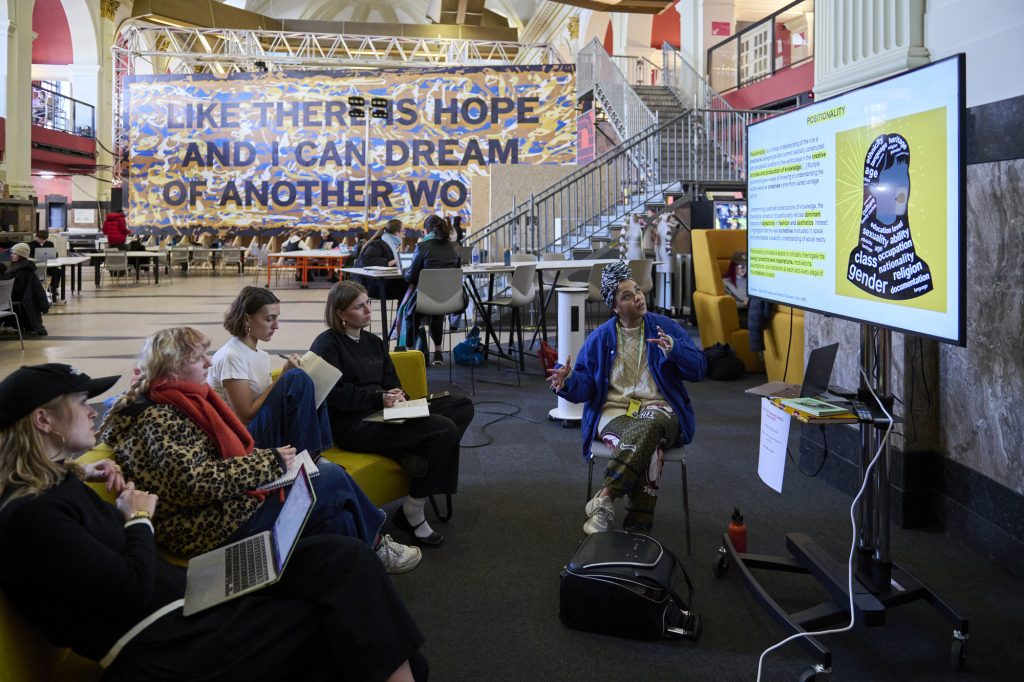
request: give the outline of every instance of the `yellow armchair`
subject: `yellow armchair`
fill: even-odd
[[[693,300],[702,347],[706,348],[717,343],[729,344],[743,362],[747,372],[762,372],[766,368],[756,354],[750,350],[748,330],[740,328],[738,311],[735,299],[725,292],[722,278],[728,268],[731,255],[737,251],[745,252],[747,231],[743,230],[701,230],[692,230],[693,263],[695,272],[695,288]]]
[[[768,381],[779,381],[784,380],[790,383],[800,384],[803,380],[804,368],[804,310],[780,305],[773,305],[771,318],[764,330],[764,341],[765,347],[764,356]]]

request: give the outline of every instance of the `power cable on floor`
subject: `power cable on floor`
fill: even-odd
[[[484,434],[486,438],[484,442],[475,444],[461,445],[462,448],[477,448],[484,447],[493,443],[495,439],[487,433],[486,428],[507,418],[513,418],[518,419],[535,424],[541,424],[545,422],[532,419],[520,415],[521,407],[503,401],[491,400],[479,401],[474,403],[474,408],[481,405],[500,405],[505,406],[515,411],[511,412],[499,412],[475,409],[476,414],[496,415],[496,418],[486,422],[478,427]]]

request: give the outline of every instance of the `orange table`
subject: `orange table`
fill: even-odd
[[[335,249],[317,249],[313,250],[303,250],[273,253],[267,254],[267,285],[269,289],[272,271],[276,269],[293,268],[301,272],[301,288],[308,288],[308,273],[310,269],[327,269],[338,270],[342,268],[345,261],[351,254],[347,251],[342,251]]]

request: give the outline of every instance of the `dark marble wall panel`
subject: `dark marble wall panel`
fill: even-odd
[[[1024,493],[1024,410],[1020,409],[1024,393],[1024,159],[969,165],[967,177],[967,240],[968,244],[967,295],[968,316],[966,348],[939,346],[940,408],[939,430],[941,451],[952,459],[1020,493]]]

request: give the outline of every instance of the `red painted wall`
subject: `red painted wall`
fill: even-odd
[[[58,176],[51,178],[44,178],[34,174],[30,180],[41,203],[46,195],[54,194],[66,196],[70,202],[72,195],[72,179],[68,176]]]
[[[724,99],[737,109],[754,109],[766,104],[813,90],[814,70],[813,59],[794,67],[780,71],[771,77],[722,95]]]
[[[610,20],[609,22],[605,34],[603,45],[606,52],[610,55],[614,54],[613,28]]]
[[[668,9],[657,15],[653,19],[651,35],[651,42],[650,46],[655,49],[662,49],[663,42],[667,42],[678,50],[680,47],[680,16],[674,5],[670,5]]]
[[[60,0],[35,0],[32,21],[32,28],[38,35],[33,43],[32,54],[32,64],[59,64],[63,65],[74,63],[70,29]]]

